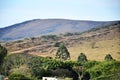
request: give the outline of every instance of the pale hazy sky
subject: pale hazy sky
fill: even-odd
[[[40,19],[57,18],[71,19],[80,20],[88,20],[101,21],[105,21],[120,20],[120,0],[0,0],[0,27],[3,27],[28,20],[35,19]]]

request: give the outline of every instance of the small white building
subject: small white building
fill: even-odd
[[[42,77],[42,80],[59,80],[55,77]]]

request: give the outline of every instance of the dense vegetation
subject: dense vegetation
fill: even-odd
[[[0,45],[0,66],[2,63],[4,58],[7,54],[7,49],[4,47]]]
[[[1,70],[2,74],[4,74],[6,76],[10,76],[10,77],[14,75],[15,77],[16,75],[14,74],[19,74],[17,75],[21,74],[28,78],[33,79],[38,78],[36,79],[40,79],[44,76],[51,76],[55,77],[53,76],[68,77],[73,77],[70,75],[74,75],[74,77],[76,73],[75,73],[73,69],[72,71],[72,66],[76,65],[80,65],[82,64],[72,61],[65,61],[64,63],[64,61],[52,59],[46,58],[35,56],[28,55],[24,54],[10,54],[12,55],[8,55],[4,61],[4,63],[1,69],[3,70]]]
[[[0,67],[0,73],[3,75],[7,76],[9,79],[10,80],[36,80],[41,79],[41,78],[46,76],[47,77],[54,77],[56,76],[62,78],[73,78],[73,80],[108,80],[119,80],[120,78],[120,62],[113,59],[111,55],[106,55],[105,57],[105,61],[91,61],[87,60],[87,56],[83,53],[80,54],[80,56],[78,56],[78,61],[73,61],[67,60],[63,58],[64,59],[57,59],[45,58],[38,56],[34,56],[27,54],[20,53],[18,54],[11,54],[6,56],[2,56],[5,57],[3,62],[1,66]],[[68,49],[66,47],[62,45],[62,49],[61,46],[59,47],[61,51],[65,51]],[[66,52],[62,52],[60,53],[64,53]],[[4,49],[5,51],[7,50],[5,49]],[[2,47],[1,49],[3,49]],[[65,48],[66,50],[64,50]]]

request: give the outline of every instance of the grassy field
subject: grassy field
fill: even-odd
[[[114,59],[119,60],[120,60],[120,40],[118,39],[114,39],[112,40],[107,40],[95,42],[84,42],[83,44],[79,44],[73,47],[68,48],[68,49],[71,54],[71,59],[73,60],[77,60],[77,58],[81,52],[85,53],[88,59],[91,60],[104,60],[105,55],[107,54],[111,54]]]

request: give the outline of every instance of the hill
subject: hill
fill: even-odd
[[[103,26],[96,28],[91,28],[93,29],[80,33],[82,32],[73,33],[69,33],[58,35],[46,35],[39,37],[26,38],[22,40],[20,40],[9,42],[3,45],[8,49],[8,50],[10,54],[15,53],[23,53],[35,55],[47,57],[49,56],[51,57],[55,57],[55,54],[57,50],[58,49],[57,44],[62,43],[67,47],[70,54],[72,60],[77,60],[77,58],[81,52],[85,53],[88,59],[91,60],[104,60],[104,58],[106,54],[111,54],[115,60],[120,60],[120,26],[120,22],[109,25]]]
[[[75,20],[59,19],[33,19],[35,20],[31,20],[16,24],[3,28],[0,28],[0,40],[3,41],[15,40],[27,38],[35,36],[39,36],[49,34],[57,34],[71,32],[83,32],[87,30],[91,30],[89,29],[103,26],[110,24],[109,25],[118,22],[116,21],[101,22],[99,21],[87,21]]]

